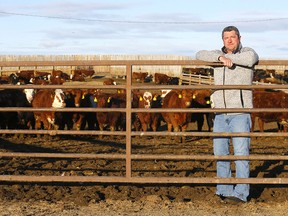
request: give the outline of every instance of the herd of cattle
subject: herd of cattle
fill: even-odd
[[[29,84],[40,85],[56,84],[61,85],[65,82],[76,81],[85,81],[86,77],[91,77],[96,73],[92,70],[75,70],[71,76],[59,70],[54,70],[50,72],[21,71],[11,74],[7,77],[1,77],[1,83],[18,84],[27,85],[27,89],[6,89],[0,90],[0,107],[20,107],[43,108],[95,108],[95,112],[79,112],[31,111],[4,111],[0,112],[0,123],[1,129],[15,129],[74,130],[108,130],[112,131],[125,130],[126,126],[126,116],[125,112],[97,112],[97,108],[126,108],[126,91],[114,88],[107,91],[104,89],[40,89],[38,90],[29,88]],[[143,108],[147,109],[160,108],[211,108],[211,103],[210,98],[212,91],[205,89],[164,89],[166,90],[145,91],[133,90],[132,95],[131,104],[132,108]],[[182,131],[186,131],[190,122],[197,122],[197,131],[202,131],[205,117],[208,125],[208,131],[212,131],[214,114],[213,112],[204,113],[178,112],[136,112],[132,114],[131,124],[134,131],[159,131],[161,126],[166,125],[169,132],[173,131],[177,132]],[[254,108],[288,108],[288,99],[286,91],[274,90],[258,90],[254,89]],[[288,112],[277,113],[269,112],[252,113],[253,126],[252,130],[254,130],[255,120],[258,119],[259,127],[260,131],[264,131],[264,123],[271,122],[277,122],[280,130],[287,131],[288,123]],[[132,79],[138,82],[149,82],[153,80],[154,84],[178,85],[180,79],[176,77],[172,77],[159,73],[152,74],[132,72]],[[113,79],[107,79],[103,81],[103,85],[118,85]]]

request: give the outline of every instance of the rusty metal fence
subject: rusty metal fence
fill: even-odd
[[[249,178],[245,179],[241,178],[201,178],[179,177],[148,177],[132,176],[132,161],[137,160],[171,160],[175,161],[186,160],[243,160],[267,160],[271,161],[276,160],[288,161],[288,156],[284,155],[262,155],[234,156],[182,155],[132,154],[131,141],[132,136],[142,135],[143,136],[192,136],[207,137],[220,136],[229,137],[233,136],[266,137],[278,137],[276,136],[288,137],[288,133],[261,132],[241,133],[224,133],[202,132],[140,132],[132,131],[131,120],[131,114],[134,112],[150,112],[151,110],[136,108],[131,107],[132,90],[135,89],[183,89],[187,88],[192,89],[260,89],[264,87],[257,85],[249,86],[234,86],[192,85],[175,86],[167,85],[144,85],[139,86],[132,85],[132,72],[134,66],[145,65],[187,65],[195,67],[204,66],[208,66],[216,67],[220,64],[191,60],[128,60],[106,61],[99,61],[35,61],[20,62],[16,61],[0,62],[1,70],[5,70],[5,67],[17,67],[22,68],[34,66],[105,66],[126,66],[126,85],[109,86],[73,85],[73,88],[90,89],[100,88],[103,89],[126,89],[126,108],[114,108],[105,109],[97,108],[97,111],[114,112],[126,112],[126,131],[86,131],[44,130],[0,130],[0,134],[40,134],[61,135],[65,134],[82,135],[120,135],[126,137],[126,154],[88,154],[66,153],[32,153],[10,152],[0,152],[0,158],[58,158],[69,159],[73,158],[84,159],[94,159],[125,160],[125,176],[121,177],[113,176],[54,176],[0,175],[0,181],[9,182],[73,182],[106,183],[176,183],[211,184],[222,183],[226,184],[235,183],[266,184],[288,184],[288,178]],[[206,112],[247,112],[251,113],[256,112],[287,112],[287,108],[279,109],[203,109],[205,108],[197,109],[155,109],[151,112]],[[288,61],[284,60],[264,60],[259,62],[258,66],[268,67],[279,66],[288,66]],[[1,107],[0,112],[7,111],[51,111],[51,109],[45,108],[5,108]],[[42,89],[53,89],[57,88],[66,89],[71,89],[71,85],[67,86],[63,85],[59,86],[55,85],[43,86],[33,85],[29,85],[29,88]],[[81,112],[79,111],[91,112],[95,112],[95,108],[81,108],[57,109],[53,108],[53,111]],[[3,85],[2,89],[23,89],[28,87],[26,86]],[[287,89],[288,85],[269,85],[264,88],[275,89]]]

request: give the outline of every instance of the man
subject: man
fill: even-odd
[[[253,75],[253,66],[257,63],[259,58],[257,54],[252,48],[246,47],[242,47],[240,34],[238,29],[234,26],[228,26],[223,29],[222,34],[222,38],[224,46],[221,50],[214,50],[210,51],[204,50],[197,52],[196,57],[197,59],[210,62],[222,62],[223,67],[216,67],[214,70],[214,85],[252,85]],[[252,108],[253,106],[252,90],[230,89],[217,89],[212,96],[215,109],[216,108]],[[216,113],[214,123],[213,132],[250,132],[251,126],[251,118],[250,113]],[[238,184],[234,185],[230,184],[217,184],[216,193],[223,201],[235,204],[242,202],[247,202],[250,187],[249,184]],[[250,145],[250,137],[232,137],[234,155],[249,155]],[[230,155],[229,151],[230,137],[214,137],[213,140],[214,155],[219,156]],[[249,165],[249,161],[245,160],[235,160],[236,178],[249,178],[250,172]],[[217,161],[217,176],[221,178],[230,178],[232,177],[230,161]]]

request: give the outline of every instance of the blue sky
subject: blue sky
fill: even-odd
[[[104,55],[108,54],[167,55],[181,55],[194,57],[196,52],[201,49],[218,49],[222,47],[221,32],[225,26],[234,25],[238,27],[241,33],[243,46],[253,47],[262,59],[288,59],[288,16],[287,12],[288,2],[283,0],[190,0],[104,0],[24,0],[0,0],[0,18],[1,22],[0,47],[0,55],[60,55],[97,54]]]

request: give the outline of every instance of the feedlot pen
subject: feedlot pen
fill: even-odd
[[[177,162],[186,161],[196,161],[200,167],[192,169],[191,173],[205,171],[217,160],[231,160],[270,161],[282,161],[286,165],[288,158],[286,153],[275,154],[271,151],[263,154],[258,153],[247,156],[214,156],[206,148],[212,148],[203,144],[202,152],[197,150],[195,154],[185,148],[185,143],[178,145],[184,148],[178,152],[168,151],[159,153],[147,150],[145,154],[139,150],[146,147],[153,149],[153,145],[158,145],[167,141],[167,147],[179,144],[171,138],[179,136],[184,136],[192,140],[188,146],[194,143],[197,145],[201,144],[201,139],[211,142],[212,136],[249,136],[254,139],[262,138],[275,139],[279,138],[283,145],[287,144],[287,133],[280,133],[272,131],[245,133],[229,133],[197,132],[193,129],[186,132],[168,132],[164,130],[156,132],[134,132],[131,125],[131,117],[133,112],[189,112],[193,113],[214,112],[287,112],[288,109],[192,109],[186,110],[182,109],[140,109],[131,107],[132,90],[136,89],[143,90],[182,89],[231,89],[235,88],[250,89],[260,89],[264,86],[228,86],[222,87],[210,85],[189,85],[173,86],[132,83],[132,77],[133,67],[140,65],[189,65],[194,67],[207,66],[216,67],[220,65],[193,60],[185,61],[152,60],[130,61],[69,61],[49,62],[45,61],[29,62],[0,62],[2,71],[7,67],[18,67],[22,69],[26,67],[61,66],[100,66],[119,65],[126,66],[126,83],[116,86],[92,85],[88,83],[83,84],[77,83],[72,88],[91,89],[126,89],[126,108],[97,108],[97,112],[126,112],[126,131],[116,131],[62,130],[0,130],[1,134],[8,136],[16,134],[24,136],[28,143],[29,136],[42,135],[46,142],[57,137],[68,138],[79,139],[84,136],[88,136],[90,140],[98,140],[94,143],[107,143],[107,137],[115,136],[109,145],[119,146],[120,142],[124,142],[124,147],[111,151],[81,151],[81,145],[74,148],[75,152],[66,151],[63,149],[55,151],[40,151],[36,148],[32,151],[19,151],[15,149],[9,148],[9,144],[1,144],[8,149],[0,151],[0,158],[7,160],[21,160],[38,159],[44,163],[60,160],[61,161],[86,160],[98,167],[102,163],[101,170],[89,172],[92,168],[82,171],[80,176],[81,167],[76,170],[71,170],[66,166],[50,175],[49,171],[38,174],[16,167],[17,172],[3,171],[0,177],[1,182],[46,182],[118,183],[138,183],[187,184],[247,183],[254,184],[288,184],[287,170],[283,170],[283,175],[279,177],[265,178],[265,175],[255,178],[244,179],[232,178],[228,179],[222,178],[215,178],[216,172],[211,175],[205,174],[200,176],[187,174],[187,170],[183,173],[182,168],[177,168]],[[55,109],[41,108],[37,109],[27,108],[10,108],[4,107],[0,111],[47,111],[51,110],[65,112],[96,112],[95,108],[69,108]],[[288,61],[267,60],[258,62],[258,66],[288,66]],[[147,172],[144,161],[149,161],[156,164],[160,161],[165,161],[165,170],[161,175],[161,168],[158,167]],[[29,88],[42,89],[71,89],[71,85],[51,85],[47,86],[29,85]],[[105,165],[109,166],[114,161],[121,161],[121,165],[113,171],[105,172]],[[287,89],[287,85],[268,85],[265,89]],[[28,86],[3,85],[3,89],[24,89]],[[199,165],[211,160],[204,168]],[[141,167],[134,170],[135,163]],[[99,139],[99,135],[105,135],[104,139]],[[164,137],[164,139],[156,141],[159,137]],[[30,167],[30,171],[38,167]]]

